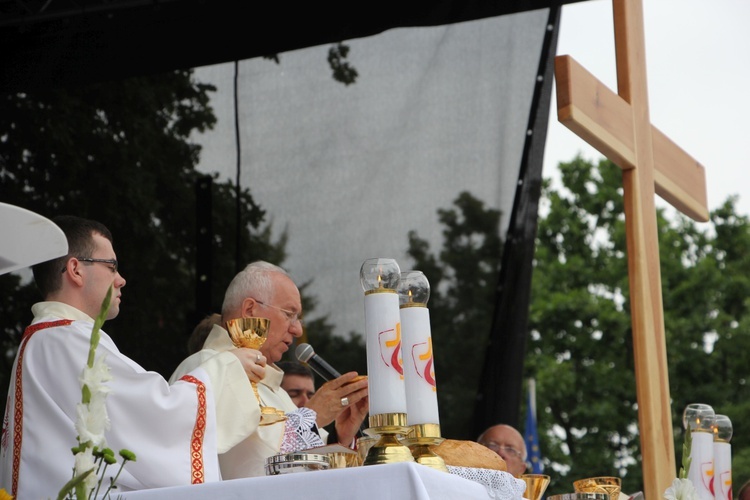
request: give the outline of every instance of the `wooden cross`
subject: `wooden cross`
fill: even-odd
[[[558,120],[623,169],[623,177],[632,326],[645,499],[660,499],[676,475],[662,300],[656,211],[654,194],[658,194],[678,209],[695,220],[705,222],[708,218],[704,168],[650,123],[647,88],[642,0],[613,0],[618,92],[617,96],[569,56],[557,56],[556,61]]]

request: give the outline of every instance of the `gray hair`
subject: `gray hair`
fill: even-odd
[[[249,264],[233,278],[226,291],[222,308],[222,315],[226,315],[240,308],[244,299],[251,296],[257,300],[264,302],[273,302],[274,289],[271,277],[271,273],[277,273],[285,276],[291,279],[291,276],[282,268],[273,264],[263,261],[256,261]]]

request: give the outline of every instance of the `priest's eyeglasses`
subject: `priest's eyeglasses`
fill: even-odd
[[[523,459],[523,455],[521,451],[518,450],[513,447],[499,444],[491,441],[479,443],[499,454],[502,451],[510,454],[514,456],[519,459]]]
[[[102,263],[111,266],[110,269],[113,273],[116,273],[118,269],[118,261],[115,259],[101,259],[80,257],[76,257],[76,259],[83,262],[96,263]],[[62,269],[61,273],[63,273],[67,270],[67,265]]]
[[[298,322],[302,325],[302,316],[301,318],[302,312],[297,312],[291,311],[280,307],[265,303],[256,299],[256,303],[258,304],[276,309],[282,312],[286,318],[292,325]]]

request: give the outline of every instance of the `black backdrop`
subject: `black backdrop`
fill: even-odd
[[[48,2],[28,0],[0,0],[0,90],[20,90],[34,86],[73,84],[83,81],[104,80],[189,68],[273,54],[296,49],[372,35],[395,27],[434,26],[558,6],[582,0],[426,0],[407,2],[383,1],[371,4],[359,4],[337,0],[320,3],[257,2],[250,4],[225,0],[53,0]]]
[[[550,29],[543,45],[516,192],[498,285],[490,345],[486,355],[475,415],[475,433],[494,423],[503,422],[518,426],[533,250],[545,139],[552,83],[552,60],[556,51],[560,6],[580,0],[549,0],[380,2],[376,4],[355,5],[345,2],[295,5],[292,13],[286,4],[276,3],[248,6],[239,2],[179,0],[167,1],[60,1],[44,2],[0,0],[0,93],[40,87],[74,85],[258,57],[311,46],[368,36],[398,27],[434,26],[548,8]]]

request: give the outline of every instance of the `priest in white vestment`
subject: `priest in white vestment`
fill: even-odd
[[[264,317],[271,320],[267,339],[260,350],[268,362],[264,377],[257,385],[262,404],[283,410],[288,420],[269,425],[260,425],[257,419],[253,422],[254,428],[249,437],[219,456],[221,472],[224,479],[265,475],[264,465],[267,458],[281,452],[291,452],[323,445],[327,434],[321,427],[335,421],[339,440],[347,445],[352,441],[368,411],[367,380],[352,382],[358,373],[350,372],[323,385],[305,407],[298,409],[281,386],[283,372],[273,364],[281,359],[295,339],[302,335],[300,294],[291,277],[280,267],[264,262],[256,262],[249,265],[235,277],[228,287],[222,308],[222,323],[214,326],[204,344],[203,349],[184,360],[172,376],[171,381],[178,380],[186,373],[234,346],[225,327],[227,320],[245,317]],[[252,395],[252,404],[259,408],[261,403]]]
[[[81,374],[87,360],[92,328],[107,290],[113,286],[112,302],[106,319],[117,317],[125,280],[119,273],[111,235],[106,227],[94,221],[72,217],[59,217],[52,220],[67,234],[69,255],[34,266],[35,280],[46,301],[33,306],[34,321],[25,331],[13,366],[0,443],[0,486],[17,498],[26,499],[56,498],[59,492],[72,477],[74,458],[71,448],[77,446],[77,404],[81,402]],[[249,436],[259,415],[249,379],[259,380],[265,373],[260,352],[250,349],[227,350],[208,359],[171,385],[157,373],[147,371],[120,352],[110,337],[102,330],[96,357],[103,356],[113,378],[106,384],[110,391],[105,402],[111,426],[105,433],[107,446],[116,452],[125,448],[135,453],[137,461],[127,463],[117,482],[119,491],[200,483],[221,480],[218,456]],[[109,467],[113,475],[120,467]]]

